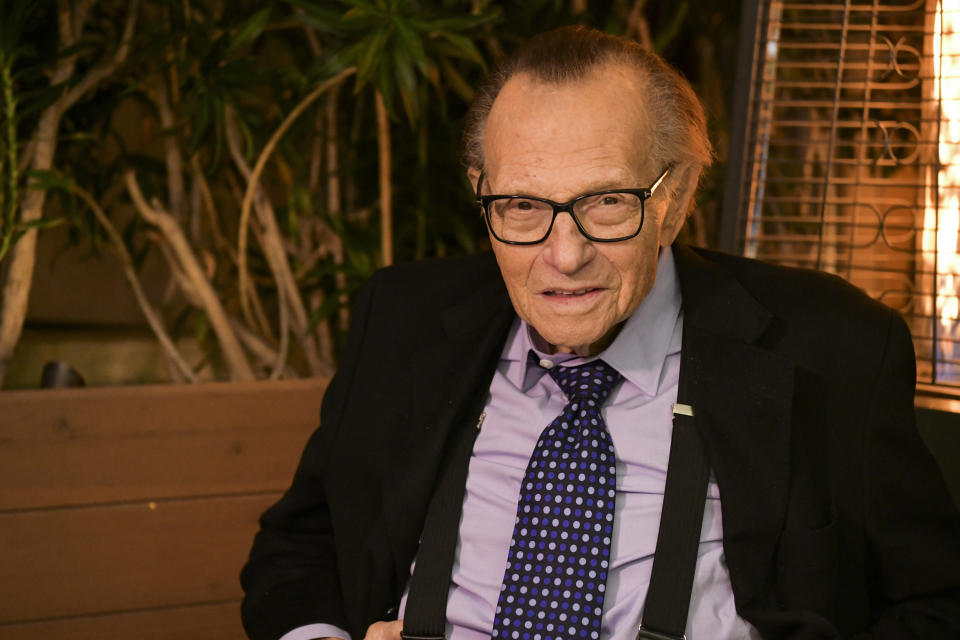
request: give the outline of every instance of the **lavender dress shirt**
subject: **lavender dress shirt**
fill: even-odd
[[[656,545],[672,430],[672,404],[676,401],[682,331],[681,294],[671,251],[661,251],[654,289],[625,324],[613,343],[599,356],[625,376],[622,385],[613,391],[604,408],[604,417],[617,454],[616,511],[601,635],[605,640],[633,640],[642,615]],[[470,460],[457,548],[448,597],[446,637],[450,640],[476,640],[489,639],[508,554],[522,479],[530,456],[543,428],[562,410],[567,398],[543,368],[579,365],[592,359],[565,354],[544,354],[533,347],[528,326],[518,319],[511,328],[490,388],[484,420]],[[722,546],[722,526],[718,487],[710,478],[686,633],[688,640],[759,640],[759,633],[737,615]],[[329,625],[308,625],[287,633],[281,640],[299,640],[328,636],[351,639],[345,631]],[[532,348],[541,360],[541,367],[528,366],[527,354]],[[403,617],[407,593],[400,602],[399,617]]]

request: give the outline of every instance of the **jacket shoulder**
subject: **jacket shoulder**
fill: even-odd
[[[808,268],[790,267],[706,249],[691,248],[697,256],[732,276],[756,299],[777,316],[787,315],[791,317],[816,323],[823,322],[866,320],[872,318],[876,321],[888,322],[891,314],[896,315],[894,310],[871,297],[863,290],[837,275]]]
[[[753,259],[702,249],[681,250],[683,267],[690,273],[710,274],[713,282],[733,282],[771,316],[759,342],[789,357],[799,364],[832,377],[841,376],[842,372],[871,371],[880,365],[889,345],[894,344],[903,352],[913,355],[913,345],[907,324],[896,311],[869,296],[862,290],[836,275],[814,270],[776,265]]]

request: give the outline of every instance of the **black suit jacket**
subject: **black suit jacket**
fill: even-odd
[[[960,523],[935,464],[917,434],[913,419],[914,357],[910,335],[899,316],[832,275],[770,266],[755,261],[678,246],[674,248],[683,297],[684,339],[681,369],[721,497],[725,553],[738,612],[769,638],[884,638],[890,640],[960,638]],[[416,552],[428,501],[449,457],[454,434],[474,427],[514,313],[492,255],[401,266],[378,273],[358,300],[343,361],[324,398],[320,428],[310,439],[289,492],[264,515],[242,581],[246,594],[243,610],[245,628],[253,639],[273,640],[296,626],[320,621],[338,625],[360,640],[371,622],[393,617]]]

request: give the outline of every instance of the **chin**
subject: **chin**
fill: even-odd
[[[578,321],[572,318],[565,322],[556,322],[556,318],[542,333],[537,329],[541,337],[559,350],[570,351],[583,355],[588,354],[595,355],[609,346],[618,334],[624,321],[610,322],[609,316],[599,319],[594,318],[588,319],[582,318]]]
[[[578,353],[582,355],[588,352],[591,345],[595,344],[603,339],[603,334],[597,335],[592,333],[586,334],[579,332],[561,332],[546,332],[540,334],[542,338],[558,351]]]

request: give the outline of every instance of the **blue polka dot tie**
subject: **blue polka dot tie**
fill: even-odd
[[[493,639],[542,640],[562,638],[599,640],[614,515],[616,469],[614,448],[601,415],[601,405],[623,377],[605,362],[598,360],[575,367],[553,367],[548,371],[569,399],[559,416],[544,429],[534,450],[522,482],[516,521],[492,631]]]

